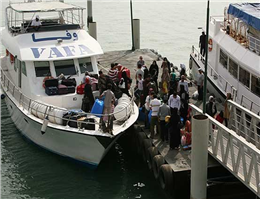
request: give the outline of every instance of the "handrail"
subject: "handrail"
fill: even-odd
[[[36,111],[38,115],[39,114],[44,114],[44,116],[48,115],[49,117],[53,117],[54,119],[58,119],[67,121],[67,125],[69,121],[76,122],[80,124],[84,123],[87,124],[94,124],[91,122],[78,121],[76,120],[68,119],[56,116],[55,114],[53,115],[46,112],[43,112],[33,107],[33,104],[36,103],[38,104],[46,107],[47,108],[43,110],[54,110],[67,111],[67,110],[37,101],[32,99],[25,95],[21,93],[20,89],[15,86],[13,82],[9,79],[2,69],[1,70],[1,78],[2,86],[6,88],[10,93],[17,101],[19,106],[20,105],[29,112],[32,113],[32,110]],[[113,117],[113,115],[122,112],[127,111],[125,112],[130,111],[130,116],[134,111],[134,96],[133,94],[129,104],[126,106],[121,110],[108,114],[98,114],[86,113],[84,112],[80,115],[85,116],[89,116],[98,117],[96,116],[106,117],[110,116]],[[117,119],[112,122],[117,122],[125,118],[125,116],[122,117]],[[131,88],[131,92],[133,93],[133,91]],[[95,122],[95,124],[100,124],[96,122]],[[40,119],[40,118],[36,116],[36,117]]]
[[[259,187],[260,179],[259,172],[260,162],[260,155],[259,151],[256,147],[245,140],[245,139],[238,135],[232,130],[219,123],[218,121],[206,114],[209,120],[209,130],[208,128],[209,143],[208,152],[237,178],[242,182],[250,189],[259,197],[260,195],[260,185]],[[188,105],[192,108],[192,114],[202,114],[202,110],[192,104]]]
[[[208,63],[208,74],[206,75],[210,75],[214,80],[219,79],[218,83],[225,87],[223,88],[225,89],[221,88],[225,91],[223,92],[228,92],[228,90],[229,90],[233,97],[233,99],[236,99],[237,97],[237,89],[222,76],[214,70],[212,66]],[[201,62],[203,67],[205,67],[204,63],[200,60],[203,60],[203,57],[197,49],[193,46],[192,47],[192,53],[196,56],[194,57],[198,59],[197,60]],[[224,82],[223,84],[221,81],[222,79]],[[228,89],[229,87],[230,89]]]

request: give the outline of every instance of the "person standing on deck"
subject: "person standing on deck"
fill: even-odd
[[[162,141],[168,141],[168,129],[166,128],[166,124],[165,120],[166,116],[170,116],[171,114],[170,108],[167,104],[167,98],[168,98],[166,94],[163,99],[163,103],[159,108],[158,115],[160,122],[160,134]]]
[[[85,78],[84,94],[83,103],[85,103],[85,109],[84,107],[85,111],[84,109],[85,112],[90,112],[94,103],[94,98],[91,84],[91,80],[89,76],[87,75]]]
[[[188,83],[185,79],[185,76],[183,75],[182,74],[181,79],[178,84],[178,89],[177,90],[180,96],[180,86],[183,85],[184,86],[184,90],[185,90],[187,94],[189,94],[189,90]]]
[[[104,105],[103,114],[111,114],[112,106],[112,105],[115,101],[115,96],[113,92],[111,91],[112,87],[112,85],[110,84],[107,85],[107,90],[104,91],[100,97],[100,99],[104,97],[105,97],[104,101]],[[102,116],[100,120],[101,122],[101,126],[102,126],[104,131],[112,134],[113,124],[113,116],[109,115],[108,118],[108,123],[106,128],[105,124],[103,120],[103,118]]]
[[[200,53],[203,57],[205,56],[206,44],[206,36],[204,31],[203,31],[201,36],[200,37],[199,41]]]
[[[198,98],[199,102],[201,100],[203,100],[203,90],[204,80],[204,76],[203,72],[201,68],[198,69],[199,72],[197,82],[198,94]]]
[[[117,84],[119,82],[118,77],[118,71],[115,67],[115,65],[113,62],[111,65],[111,68],[108,73],[109,78],[115,83]]]
[[[145,128],[148,129],[149,129],[149,120],[148,116],[150,111],[150,103],[154,94],[154,93],[152,90],[147,97],[145,99],[145,106],[144,104],[145,112]]]
[[[231,93],[227,93],[227,96],[224,103],[224,113],[223,115],[225,123],[225,126],[228,127],[228,124],[230,116],[230,108],[228,104],[228,100],[232,100],[232,98]]]
[[[179,125],[180,121],[180,116],[178,114],[178,110],[177,108],[173,108],[172,111],[170,121],[169,133],[170,135],[170,150],[174,150],[172,149],[178,150],[181,142],[180,129]]]
[[[107,85],[106,77],[100,69],[99,73],[98,82],[98,86],[100,94],[101,95],[106,89],[106,83]]]
[[[176,92],[175,92],[171,95],[170,96],[168,100],[168,105],[169,105],[171,109],[171,113],[172,113],[174,108],[177,108],[178,111],[180,111],[181,103],[180,97],[178,96]]]
[[[209,100],[206,104],[206,113],[212,117],[214,118],[214,117],[217,112],[217,110],[216,105],[214,101],[214,97],[212,95],[211,97],[210,95]]]
[[[155,125],[157,130],[158,128],[159,130],[158,119],[158,114],[159,108],[161,104],[160,100],[158,100],[156,95],[154,95],[153,94],[152,99],[150,103],[150,107],[152,111],[151,116],[151,121],[150,125],[151,137],[149,138],[154,139],[154,134],[155,136],[154,129]],[[158,134],[158,131],[157,132]]]
[[[154,81],[158,92],[158,80],[159,68],[155,60],[154,60],[152,64],[150,65],[149,72],[153,81]]]
[[[140,65],[141,65],[141,68],[144,64],[145,66],[145,61],[144,61],[142,56],[140,56],[139,59],[138,63],[137,61],[137,66]]]
[[[137,67],[137,69],[135,77],[136,81],[138,80],[139,75],[140,73],[143,79],[144,77],[144,71],[141,69],[142,67],[140,63]]]
[[[161,76],[162,88],[162,93],[164,94],[168,94],[169,87],[170,81],[170,75],[168,69],[167,63],[165,60],[162,65],[163,71]]]

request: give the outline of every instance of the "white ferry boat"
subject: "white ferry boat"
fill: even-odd
[[[260,7],[260,3],[237,3],[233,4],[230,4],[228,8],[225,8],[224,16],[214,16],[210,17],[208,59],[208,72],[207,76],[208,84],[208,90],[223,101],[225,99],[226,93],[232,93],[234,101],[240,104],[256,114],[260,112],[260,17],[259,13]],[[198,68],[202,68],[204,71],[204,59],[197,49],[193,45],[190,57],[190,64],[191,72],[195,80],[198,73]]]
[[[128,101],[120,104],[120,99],[111,117],[115,117],[113,124],[112,134],[104,132],[99,128],[100,116],[106,116],[82,112],[83,120],[73,120],[70,118],[64,118],[64,115],[73,109],[81,109],[83,95],[78,94],[74,89],[81,83],[86,71],[93,75],[98,74],[97,60],[97,56],[104,53],[98,42],[88,34],[84,27],[83,13],[85,9],[81,7],[64,3],[59,1],[47,2],[42,1],[36,2],[27,1],[19,3],[10,3],[6,10],[6,23],[5,27],[2,31],[2,43],[6,50],[6,55],[1,58],[1,83],[2,89],[5,95],[5,100],[12,119],[16,126],[25,137],[41,147],[55,153],[78,161],[86,164],[92,167],[97,167],[102,159],[121,134],[133,124],[137,120],[138,114],[138,109],[132,99],[122,99],[121,101]],[[46,93],[46,76],[56,78],[62,73],[66,78],[71,77],[75,79],[76,85],[70,86],[64,94]],[[36,17],[40,19],[41,23],[40,27],[32,27],[32,22]],[[99,90],[92,91],[95,98],[99,96]],[[76,124],[76,128],[69,124]]]

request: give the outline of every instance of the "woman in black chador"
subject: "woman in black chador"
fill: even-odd
[[[180,141],[181,141],[180,130],[180,116],[178,114],[178,109],[176,108],[174,108],[172,112],[170,123],[170,129],[169,127],[170,137],[170,148],[173,149],[179,149]]]

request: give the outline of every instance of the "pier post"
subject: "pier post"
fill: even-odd
[[[209,137],[208,133],[209,129],[209,121],[207,116],[203,115],[195,115],[192,119],[192,141],[191,162],[191,192],[190,199],[206,199],[207,193],[207,175],[208,155],[208,141]]]
[[[92,0],[87,0],[87,16],[88,14],[87,21],[87,27],[89,28],[91,22],[93,22],[92,9]]]
[[[140,19],[133,19],[134,36],[134,45],[135,49],[140,49]]]
[[[90,22],[89,25],[89,32],[90,36],[91,36],[95,39],[97,40],[97,33],[96,22]]]

